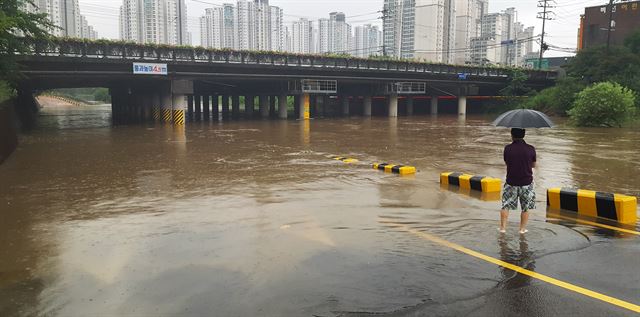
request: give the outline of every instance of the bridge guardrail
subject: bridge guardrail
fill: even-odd
[[[373,70],[382,71],[394,71],[436,74],[455,75],[462,73],[473,76],[504,78],[509,76],[510,69],[501,68],[424,63],[411,61],[400,61],[368,59],[352,57],[347,58],[337,57],[293,54],[273,52],[219,50],[213,49],[162,46],[158,47],[149,45],[78,41],[64,39],[49,41],[41,40],[25,39],[30,45],[29,53],[38,56],[55,56],[112,59],[122,59],[155,62],[189,62],[246,64],[320,68]],[[552,71],[523,70],[528,76],[530,80],[553,80],[557,79],[557,73]]]

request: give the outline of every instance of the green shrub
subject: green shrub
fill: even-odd
[[[558,81],[555,86],[542,90],[533,97],[529,99],[525,102],[525,107],[548,113],[553,113],[559,115],[566,116],[573,105],[577,94],[584,89],[586,85],[578,79],[569,77]]]
[[[572,121],[579,126],[602,126],[611,127],[615,126],[620,127],[634,114],[635,109],[634,105],[635,101],[635,96],[634,92],[614,82],[602,82],[586,88],[578,94],[574,103],[573,107],[569,112]]]

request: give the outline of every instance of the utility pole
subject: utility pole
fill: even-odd
[[[539,60],[538,69],[542,69],[542,60],[544,51],[548,49],[548,45],[544,42],[546,21],[553,19],[548,15],[554,13],[547,10],[554,7],[549,5],[549,1],[550,2],[554,0],[539,0],[538,7],[543,8],[543,12],[538,12],[537,18],[543,20],[542,29],[541,41],[540,45]]]
[[[610,41],[612,29],[613,19],[613,8],[614,0],[610,0],[608,7],[609,13],[609,17],[607,33],[607,44],[606,49],[608,53],[610,46]]]

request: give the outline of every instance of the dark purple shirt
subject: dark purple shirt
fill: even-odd
[[[530,185],[533,181],[533,175],[532,168],[535,161],[536,163],[536,152],[534,147],[528,144],[523,140],[517,140],[506,146],[504,150],[504,160],[507,166],[507,178],[506,180],[507,184],[514,186],[525,186]]]

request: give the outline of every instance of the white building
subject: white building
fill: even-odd
[[[455,0],[385,0],[383,13],[384,17],[383,29],[384,35],[384,48],[385,54],[399,58],[410,58],[435,62],[452,63],[455,44],[455,27],[456,23],[455,12]]]
[[[456,13],[454,59],[454,63],[462,65],[462,64],[471,63],[471,39],[476,38],[480,36],[481,18],[488,13],[488,0],[456,0],[455,5]]]
[[[122,40],[133,41],[139,43],[149,43],[179,45],[186,45],[190,43],[189,35],[187,27],[187,11],[185,0],[123,0],[123,4],[120,8],[120,37]]]
[[[353,55],[361,57],[367,57],[381,54],[382,38],[382,33],[377,26],[373,26],[369,24],[361,26],[356,26],[354,34],[353,47]]]
[[[236,36],[236,17],[237,19],[236,8],[231,4],[225,4],[221,7],[209,8],[205,10],[205,16],[201,17],[200,20],[201,45],[205,47],[216,48],[236,48],[237,42],[235,38]]]
[[[289,51],[296,53],[301,53],[308,54],[314,52],[313,37],[313,22],[305,18],[302,18],[298,21],[293,22],[291,29],[290,36],[291,43]]]
[[[238,0],[237,2],[235,24],[234,28],[235,30],[235,39],[234,48],[241,50],[249,50],[255,48],[255,36],[254,32],[255,26],[255,13],[254,2],[245,0]]]
[[[58,27],[50,30],[53,35],[60,37],[83,38],[95,39],[98,36],[93,27],[89,26],[85,17],[81,15],[78,0],[36,0],[31,3],[27,2],[23,3],[22,9],[28,12],[37,13],[45,13],[53,25]]]
[[[493,13],[484,15],[481,20],[481,33],[478,37],[471,39],[471,61],[476,64],[515,65],[521,65],[525,55],[531,54],[533,47],[533,41],[535,41],[533,27],[525,28],[521,23],[517,22],[517,13],[514,8],[509,8],[499,13]]]
[[[341,12],[331,12],[329,18],[330,19],[319,19],[318,21],[317,42],[315,42],[317,46],[317,52],[322,54],[327,53],[350,54],[352,53],[352,36],[351,25],[347,24],[345,14]]]

